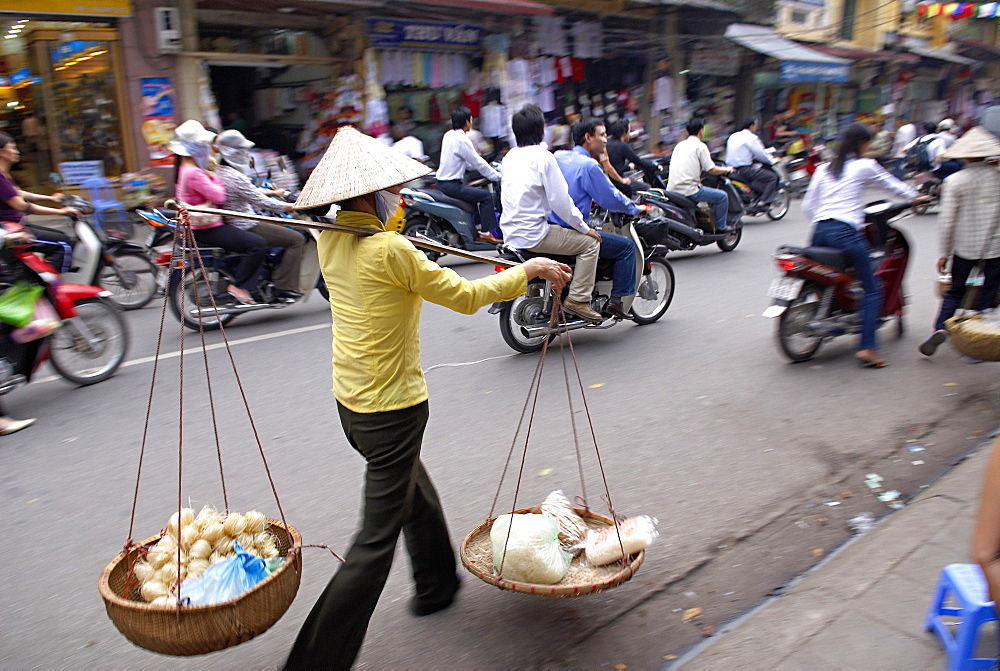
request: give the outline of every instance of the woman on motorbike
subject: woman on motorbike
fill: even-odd
[[[218,206],[226,202],[226,191],[219,177],[208,172],[207,168],[215,133],[208,131],[197,121],[189,119],[175,129],[175,138],[170,144],[170,149],[175,155],[175,182],[177,199],[188,205],[201,205],[205,203]],[[227,287],[227,292],[238,302],[245,305],[256,305],[250,292],[267,250],[267,244],[261,236],[224,223],[220,216],[199,216],[196,221],[193,217],[191,225],[196,242],[200,245],[218,247],[240,255],[233,269],[233,283]]]
[[[254,208],[275,212],[287,212],[292,210],[293,204],[270,197],[276,194],[255,186],[245,173],[249,168],[249,149],[255,145],[236,129],[229,129],[221,132],[216,140],[216,147],[221,157],[220,164],[215,173],[221,181],[226,191],[225,209],[240,212],[254,213]],[[303,234],[286,226],[234,217],[224,217],[225,223],[245,231],[249,231],[263,238],[269,247],[279,247],[284,249],[280,265],[275,269],[273,278],[278,299],[299,299],[303,295],[298,291],[301,262],[306,239]]]
[[[871,141],[871,133],[864,124],[854,123],[847,127],[841,137],[836,158],[830,163],[821,165],[813,176],[803,202],[803,209],[815,226],[811,245],[842,249],[851,260],[864,290],[864,297],[861,310],[861,341],[856,356],[861,366],[879,369],[888,365],[877,353],[876,331],[880,309],[881,289],[870,262],[870,246],[864,234],[865,218],[862,197],[866,186],[878,186],[903,198],[912,200],[919,196],[917,192],[885,171],[873,158],[863,158]]]
[[[73,240],[61,231],[20,221],[24,216],[29,214],[74,217],[80,216],[80,212],[73,207],[50,208],[36,204],[42,200],[60,203],[58,195],[49,196],[28,192],[17,187],[10,175],[10,168],[20,160],[20,152],[13,138],[6,133],[0,132],[0,221],[21,222],[38,238],[57,243],[63,243],[72,248]],[[46,248],[46,255],[54,267],[61,271],[63,267],[64,252],[61,247],[55,251],[51,248]]]

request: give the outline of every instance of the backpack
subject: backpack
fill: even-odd
[[[934,166],[929,156],[928,145],[935,139],[932,135],[928,137],[920,140],[907,152],[906,167],[908,170],[922,172],[934,170]]]

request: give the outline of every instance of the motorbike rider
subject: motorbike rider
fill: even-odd
[[[612,183],[599,164],[598,157],[604,152],[608,137],[603,123],[595,119],[585,119],[576,123],[572,128],[573,149],[556,151],[554,155],[560,169],[567,182],[570,196],[580,213],[588,220],[593,201],[610,212],[622,212],[633,216],[647,213],[649,208],[645,205],[637,205],[623,195]],[[627,237],[600,231],[601,244],[598,257],[614,259],[613,282],[608,310],[620,318],[628,318],[622,306],[622,297],[635,293],[635,266],[636,248],[634,242]],[[565,223],[554,211],[549,217],[549,221],[566,227]]]
[[[917,150],[919,146],[924,148],[930,164],[929,169],[941,180],[960,169],[960,163],[952,160],[942,160],[941,156],[946,150],[946,142],[936,134],[936,123],[923,123],[920,135],[905,147],[908,158]],[[917,170],[927,170],[928,166],[917,165]]]
[[[774,161],[766,152],[763,143],[757,134],[759,123],[755,116],[744,120],[741,130],[728,137],[726,148],[726,163],[734,168],[734,173],[737,178],[746,183],[759,195],[760,204],[765,205],[770,204],[778,187],[779,178],[772,168]]]
[[[687,197],[697,202],[706,202],[712,205],[712,210],[718,232],[727,232],[728,195],[723,191],[701,185],[701,176],[704,171],[714,175],[731,175],[735,168],[728,166],[716,166],[707,147],[702,140],[704,133],[704,121],[699,118],[692,118],[686,125],[688,137],[677,144],[672,154],[668,175],[667,190]]]
[[[951,287],[943,296],[933,333],[920,344],[919,352],[930,357],[947,338],[946,321],[953,316],[965,296],[968,277],[977,265],[983,268],[983,283],[974,309],[981,311],[991,309],[1000,289],[1000,174],[994,164],[986,162],[988,158],[1000,156],[1000,141],[991,133],[980,127],[974,127],[961,137],[943,156],[960,158],[968,162],[965,168],[943,180],[940,213],[938,218],[940,253],[937,263],[937,271],[943,275],[951,258]]]
[[[473,124],[471,111],[465,107],[458,107],[451,115],[452,129],[445,133],[442,139],[440,162],[437,172],[437,188],[450,197],[476,204],[478,208],[480,233],[479,238],[482,242],[500,243],[490,232],[496,226],[496,219],[493,195],[489,190],[466,186],[463,181],[466,170],[475,170],[494,183],[500,181],[500,174],[487,163],[476,150],[467,133],[472,130]]]
[[[503,207],[500,223],[506,246],[536,252],[577,256],[574,276],[567,299],[563,304],[564,309],[588,320],[602,322],[602,316],[590,306],[595,280],[602,235],[589,227],[570,196],[569,188],[556,160],[543,144],[544,132],[544,116],[538,105],[526,104],[512,116],[512,128],[517,144],[503,159],[501,199]],[[569,227],[549,223],[548,216],[555,212]]]
[[[944,142],[946,149],[950,148],[959,137],[952,132],[955,127],[954,119],[946,118],[938,123],[937,130],[937,135]]]
[[[821,165],[813,176],[803,202],[803,209],[815,227],[810,245],[829,247],[843,250],[851,260],[864,291],[861,313],[861,341],[856,356],[861,366],[879,369],[888,365],[877,353],[878,345],[876,335],[881,297],[881,288],[872,268],[869,243],[863,233],[865,222],[863,192],[866,186],[878,186],[909,200],[917,198],[918,192],[886,172],[876,160],[863,157],[871,140],[871,133],[865,125],[852,122],[841,135],[837,156],[832,162]]]
[[[35,238],[67,245],[71,250],[74,240],[61,231],[47,227],[36,225],[21,219],[26,215],[49,215],[73,217],[79,217],[81,212],[71,207],[49,208],[36,203],[43,200],[61,204],[60,194],[49,196],[24,191],[15,184],[9,173],[11,167],[20,161],[20,152],[14,140],[9,134],[0,132],[0,221],[13,222],[21,222],[31,231]],[[64,267],[65,249],[61,246],[47,245],[43,251],[46,257],[55,269],[62,271]]]
[[[630,122],[626,119],[620,119],[606,125],[607,137],[607,153],[609,161],[619,175],[623,176],[633,167],[643,172],[646,181],[632,179],[625,177],[623,182],[616,185],[625,195],[631,197],[635,192],[649,189],[656,181],[657,166],[640,158],[628,143],[630,132]],[[574,137],[574,145],[579,144]]]
[[[423,142],[412,134],[407,132],[403,124],[398,122],[393,122],[390,126],[390,135],[394,142],[392,146],[407,156],[416,160],[426,163],[428,159],[424,152]]]
[[[271,197],[273,193],[254,185],[246,173],[249,169],[249,150],[255,145],[238,130],[230,129],[221,132],[216,139],[216,148],[222,158],[214,173],[221,181],[225,189],[226,199],[223,209],[239,212],[254,213],[254,208],[274,212],[290,212],[294,204]],[[276,298],[295,301],[303,296],[299,288],[301,263],[306,239],[302,233],[286,226],[265,222],[233,217],[223,217],[225,224],[259,235],[271,247],[279,247],[284,249],[279,266],[274,270],[273,277]]]
[[[221,206],[226,200],[226,193],[220,178],[206,170],[212,151],[212,142],[217,134],[206,130],[197,120],[187,120],[175,129],[175,139],[168,145],[175,156],[175,180],[177,198],[185,204],[200,205],[207,203]],[[267,244],[261,236],[224,223],[221,217],[213,215],[204,215],[196,218],[192,217],[191,226],[196,242],[200,245],[219,247],[240,255],[233,270],[233,283],[226,288],[229,295],[240,304],[256,305],[249,290],[254,287],[255,279],[267,250]]]

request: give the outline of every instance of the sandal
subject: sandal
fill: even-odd
[[[237,295],[230,291],[231,292],[227,292],[229,296],[233,298],[238,304],[248,306],[259,305],[251,296],[246,297],[242,297]]]
[[[868,359],[860,357],[857,357],[858,362],[861,367],[866,368],[878,369],[886,367],[890,365],[888,362],[877,358],[873,359]]]

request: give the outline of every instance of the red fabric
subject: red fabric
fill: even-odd
[[[484,94],[483,90],[464,90],[462,94],[464,106],[469,109],[473,117],[479,117],[482,102]]]
[[[926,16],[928,8],[926,4],[920,4],[917,8],[917,13],[918,17],[922,18]]]
[[[586,62],[580,59],[572,58],[571,61],[572,77],[573,81],[578,81],[576,82],[584,81],[585,77],[585,70]]]

